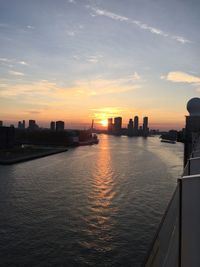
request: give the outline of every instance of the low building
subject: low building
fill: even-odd
[[[3,149],[10,148],[14,147],[15,143],[15,128],[13,127],[0,127],[0,149]]]

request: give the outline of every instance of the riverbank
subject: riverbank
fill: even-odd
[[[64,152],[68,150],[66,147],[46,147],[32,146],[28,146],[30,147],[8,149],[4,150],[0,150],[0,164],[3,165],[9,165],[13,164],[27,161],[52,155]]]

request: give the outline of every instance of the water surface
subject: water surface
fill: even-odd
[[[161,143],[157,137],[145,138],[132,138],[101,135],[99,144],[94,146],[78,147],[63,153],[39,159],[10,166],[0,166],[0,266],[118,266],[140,266],[155,233],[170,198],[175,188],[177,179],[182,174],[183,147],[181,143],[174,144]]]

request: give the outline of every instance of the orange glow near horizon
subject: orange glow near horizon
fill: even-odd
[[[108,126],[108,121],[105,119],[104,119],[100,121],[101,126],[106,127]]]

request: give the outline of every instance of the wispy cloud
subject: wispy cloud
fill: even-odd
[[[74,0],[68,0],[69,3],[74,4],[77,2]]]
[[[98,63],[99,61],[102,57],[102,55],[95,55],[93,56],[89,56],[87,59],[88,62],[93,63]]]
[[[92,116],[97,122],[103,120],[110,118],[111,118],[121,115],[124,109],[120,107],[104,107],[102,108],[90,109]]]
[[[195,86],[197,91],[200,92],[200,77],[189,74],[184,72],[178,71],[173,71],[175,72],[170,72],[166,75],[162,75],[160,78],[164,80],[171,81],[169,82],[182,83],[187,83],[192,85]]]
[[[11,67],[15,67],[13,66],[19,64],[25,66],[27,66],[29,65],[26,61],[22,60],[18,61],[17,59],[1,58],[0,59],[0,64],[7,65],[5,66]]]
[[[162,75],[161,78],[162,79],[164,79],[172,82],[181,83],[200,83],[200,77],[189,74],[184,72],[178,71],[173,71],[175,72],[170,72],[166,75]]]
[[[129,19],[127,17],[116,14],[108,11],[92,7],[88,6],[89,7],[98,15],[103,16],[105,16],[115,20],[124,21],[129,21]]]
[[[54,83],[45,80],[33,82],[32,83],[22,84],[8,85],[0,91],[0,95],[5,97],[26,96],[31,96],[31,102],[34,98],[37,102],[39,97],[48,102],[50,98],[53,102],[62,101],[60,102],[66,101],[70,97],[74,99],[81,99],[93,96],[112,94],[118,94],[130,91],[133,91],[141,87],[133,81],[128,78],[123,79],[109,80],[104,79],[84,80],[76,81],[72,86],[68,87],[61,87]],[[20,74],[17,72],[11,73],[14,75],[20,76],[24,74]]]
[[[73,37],[77,34],[76,33],[75,31],[68,31],[66,32],[68,36]]]
[[[136,72],[134,72],[132,76],[132,78],[134,81],[138,81],[141,80],[141,76]]]
[[[122,79],[108,80],[103,79],[87,80],[77,81],[74,87],[75,90],[80,96],[85,95],[90,96],[94,96],[112,94],[118,94],[130,91],[134,91],[140,87],[140,85],[135,83],[132,78],[126,78]]]
[[[11,70],[10,69],[9,74],[16,76],[24,76],[25,74],[21,72]]]
[[[6,63],[11,61],[7,58],[0,58],[0,62],[1,62],[5,63],[6,61]]]
[[[0,83],[0,87],[3,88],[7,87],[9,85],[5,83]]]
[[[35,28],[35,27],[31,25],[27,25],[26,28],[29,29],[34,30]]]
[[[21,65],[27,66],[29,64],[27,62],[23,61],[21,61],[17,62]]]
[[[135,25],[139,28],[150,32],[153,34],[159,35],[163,37],[167,37],[175,40],[183,44],[189,43],[193,43],[191,41],[187,39],[182,36],[177,35],[173,35],[163,31],[162,30],[148,25],[138,20],[134,20],[129,18],[125,16],[120,15],[106,10],[101,9],[88,5],[87,4],[87,8],[88,8],[94,12],[90,15],[95,14],[95,16],[103,16],[117,21],[124,22]]]

